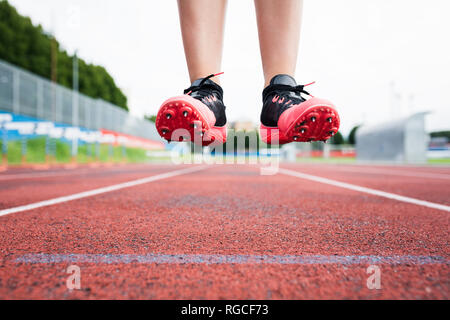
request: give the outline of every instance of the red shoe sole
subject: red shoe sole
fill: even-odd
[[[166,100],[160,108],[156,118],[155,125],[160,136],[168,141],[191,141],[202,146],[220,144],[226,142],[226,134],[227,136],[226,126],[222,127],[215,127],[216,118],[211,110],[199,100],[195,99],[188,95],[183,95]]]
[[[262,140],[266,143],[270,144],[274,143],[283,144],[295,141],[296,142],[326,141],[338,132],[340,124],[340,118],[333,104],[329,101],[317,98],[312,98],[304,102],[285,111],[280,117],[278,123],[278,127],[266,127],[262,124],[260,130]]]

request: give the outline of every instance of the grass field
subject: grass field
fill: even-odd
[[[438,158],[436,159],[428,159],[428,163],[431,164],[437,164],[450,165],[450,158]]]
[[[125,150],[120,146],[115,146],[111,147],[103,144],[99,146],[99,151],[98,160],[95,156],[96,152],[94,143],[93,145],[83,144],[78,147],[77,163],[86,163],[95,160],[102,162],[120,162],[124,161],[131,163],[136,163],[145,162],[149,160],[145,149],[129,148],[125,148]],[[44,163],[46,159],[45,150],[45,138],[36,138],[27,140],[26,163]],[[71,151],[71,145],[57,140],[55,142],[55,161],[58,163],[67,163],[72,160]],[[16,164],[20,164],[22,160],[22,151],[21,141],[10,141],[8,144],[8,164],[14,165]],[[0,150],[2,147],[2,143],[0,140]]]
[[[327,158],[304,157],[303,157],[298,157],[296,161],[300,163],[304,162],[311,163],[309,162],[316,163],[322,163],[333,164],[337,163],[341,164],[351,164],[356,162],[356,158],[333,157]]]
[[[94,144],[83,144],[78,147],[77,163],[86,163],[94,160],[102,162],[121,162],[125,161],[129,163],[140,163],[155,160],[148,156],[145,149],[131,148],[125,148],[125,150],[120,146],[110,146],[105,144],[99,145],[99,156],[96,160],[96,147]],[[46,159],[45,150],[45,138],[36,138],[27,140],[26,163],[45,163]],[[297,163],[313,163],[336,164],[353,164],[357,162],[356,158],[334,157],[327,158],[307,157],[297,157]],[[60,163],[68,163],[72,161],[71,152],[71,145],[55,139],[55,162]],[[10,141],[8,144],[8,164],[13,165],[17,165],[22,163],[22,148],[21,141]],[[427,164],[436,165],[450,165],[450,158],[443,158],[441,159],[429,159]],[[169,161],[170,157],[165,158],[158,158],[157,161]],[[0,150],[2,150],[2,141],[0,141]],[[249,160],[245,156],[244,160]]]

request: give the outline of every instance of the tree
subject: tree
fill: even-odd
[[[339,145],[344,144],[344,139],[341,133],[339,131],[330,139],[330,143],[332,144]]]
[[[40,25],[36,26],[33,25],[30,18],[21,16],[14,7],[9,4],[7,0],[0,0],[0,58],[10,63],[18,66],[47,79],[51,79],[51,52],[53,37],[44,31]],[[127,98],[124,94],[117,86],[114,81],[104,67],[85,63],[83,59],[79,59],[79,91],[88,96],[105,100],[122,108],[128,111],[127,102]],[[57,83],[69,88],[73,88],[73,56],[69,55],[65,50],[61,49],[59,44],[56,40],[57,54]]]
[[[348,138],[348,142],[349,144],[354,145],[356,142],[356,132],[360,126],[361,125],[357,125],[353,127],[349,134]]]
[[[145,118],[145,119],[151,122],[155,123],[156,121],[156,115],[147,115],[143,117]]]
[[[434,132],[430,133],[430,136],[433,137],[446,137],[450,142],[450,131],[437,131],[439,132]]]

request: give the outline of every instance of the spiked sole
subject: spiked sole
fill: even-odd
[[[270,144],[276,143],[283,144],[295,141],[296,142],[326,141],[336,134],[339,129],[340,123],[340,118],[333,104],[325,100],[317,98],[312,98],[285,111],[280,117],[278,123],[278,127],[266,127],[261,124],[261,136],[264,142]]]
[[[155,125],[160,136],[168,141],[191,141],[197,144],[204,145],[213,145],[226,142],[226,127],[215,127],[216,118],[211,110],[199,100],[195,99],[188,95],[183,95],[166,100],[162,105],[157,115]]]

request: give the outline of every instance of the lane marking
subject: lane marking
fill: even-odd
[[[148,177],[130,181],[109,186],[91,190],[66,196],[51,199],[29,204],[11,208],[0,210],[0,216],[4,216],[9,214],[26,211],[34,209],[57,204],[74,200],[80,199],[114,191],[139,185],[144,184],[155,181],[169,178],[181,175],[196,172],[207,168],[203,166],[196,166],[155,175]]]
[[[13,261],[17,263],[37,264],[70,263],[120,264],[129,264],[133,263],[144,264],[295,264],[302,265],[335,264],[349,265],[360,264],[386,264],[391,265],[412,264],[416,265],[433,264],[450,264],[449,260],[441,256],[424,256],[402,255],[397,256],[361,255],[350,255],[346,256],[326,255],[231,255],[209,254],[148,254],[142,255],[130,254],[40,254],[27,254],[18,257]]]
[[[280,168],[279,172],[287,175],[299,178],[317,182],[335,186],[351,190],[374,195],[395,200],[431,208],[445,211],[450,212],[450,206],[445,205],[417,199],[400,195],[379,190],[360,186],[339,181],[303,173],[296,171]]]
[[[363,173],[387,175],[393,175],[410,177],[425,178],[437,179],[450,180],[450,175],[444,173],[440,174],[434,173],[414,172],[400,171],[381,169],[366,168],[344,167],[338,167],[330,169],[333,170]]]
[[[124,170],[124,168],[118,167],[112,168],[104,167],[102,168],[91,168],[69,169],[64,169],[57,171],[32,172],[19,173],[11,174],[0,174],[0,181],[27,179],[53,177],[65,176],[82,175],[92,173],[90,172],[97,173],[113,172],[116,173],[126,172],[128,170]]]
[[[82,170],[84,171],[68,172],[40,172],[30,173],[14,174],[10,174],[0,175],[0,181],[14,180],[25,179],[39,178],[66,176],[79,174],[83,174],[89,172]]]

